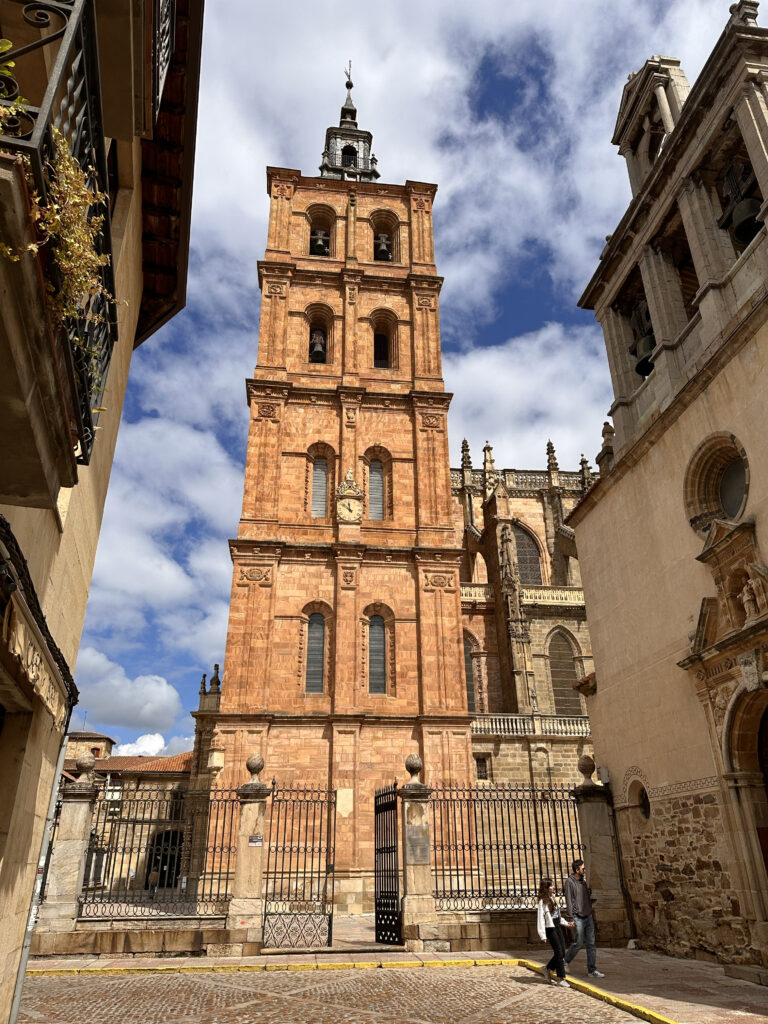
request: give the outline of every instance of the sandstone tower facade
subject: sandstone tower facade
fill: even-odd
[[[349,90],[338,129],[329,129],[320,178],[283,168],[267,169],[270,214],[267,250],[258,270],[262,299],[257,367],[247,386],[250,422],[242,518],[231,551],[234,570],[223,685],[211,743],[223,766],[218,782],[238,785],[247,755],[257,750],[282,781],[328,785],[337,789],[336,888],[339,908],[359,906],[365,877],[372,876],[373,838],[366,819],[372,819],[374,788],[392,782],[409,752],[420,751],[431,779],[471,778],[471,738],[464,673],[459,570],[462,554],[453,530],[446,416],[450,400],[442,381],[438,300],[441,283],[434,264],[432,210],[436,186],[410,181],[401,186],[378,184],[370,134],[359,130]]]

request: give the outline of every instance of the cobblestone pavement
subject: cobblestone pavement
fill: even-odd
[[[340,969],[324,971],[229,973],[27,977],[18,1024],[102,1024],[107,1020],[125,1024],[323,1024],[515,1024],[635,1024],[637,1018],[576,991],[543,984],[542,979],[521,967],[490,966],[474,967]]]

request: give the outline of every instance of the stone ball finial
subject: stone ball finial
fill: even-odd
[[[411,753],[406,759],[405,766],[410,776],[410,783],[418,782],[418,777],[423,769],[423,762],[418,753]]]
[[[577,766],[579,771],[584,777],[583,785],[595,785],[594,781],[591,776],[595,773],[595,760],[588,754],[584,754],[579,757]]]
[[[251,754],[246,761],[246,767],[251,776],[251,782],[258,782],[260,773],[264,769],[265,763],[264,758],[259,754]]]
[[[79,773],[89,775],[93,770],[95,766],[95,758],[92,752],[88,752],[80,755],[76,758],[76,766]]]

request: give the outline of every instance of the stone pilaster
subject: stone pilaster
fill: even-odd
[[[584,775],[584,782],[573,791],[577,802],[580,833],[588,879],[592,890],[595,907],[595,918],[599,922],[600,940],[613,944],[630,937],[631,929],[622,887],[621,871],[613,824],[612,796],[609,787],[594,783],[591,777],[595,770],[594,760],[588,755],[582,755],[578,762],[579,771]]]
[[[236,864],[227,919],[227,929],[245,929],[249,955],[261,949],[263,934],[263,867],[265,844],[266,801],[272,791],[270,787],[260,781],[259,776],[264,767],[264,759],[259,755],[252,755],[247,759],[246,766],[251,775],[250,781],[237,790],[240,801],[240,817]],[[238,955],[244,951],[235,945],[231,947],[233,955]]]
[[[696,299],[696,306],[703,306],[702,313],[721,327],[727,322],[729,312],[719,293],[719,286],[736,257],[729,233],[719,227],[717,222],[722,210],[716,188],[698,176],[686,180],[677,200],[700,287]]]
[[[678,271],[671,259],[664,253],[658,251],[651,245],[646,245],[639,261],[639,266],[656,342],[653,358],[655,373],[655,392],[659,401],[665,396],[676,394],[681,378],[677,352],[673,344],[689,320],[685,309]]]
[[[63,786],[60,793],[61,808],[55,843],[51,852],[46,889],[46,898],[40,909],[37,928],[41,931],[74,931],[78,915],[78,899],[82,890],[95,801],[97,793],[93,772],[95,760],[91,753],[78,758],[76,764],[81,775],[78,781]]]
[[[768,100],[766,94],[766,83],[762,74],[758,73],[754,78],[745,83],[743,91],[734,108],[734,114],[749,155],[750,162],[755,173],[763,200],[763,207],[758,215],[758,219],[764,220],[766,213],[766,197],[768,197]]]
[[[402,918],[405,946],[411,950],[421,950],[430,947],[429,943],[436,941],[436,929],[437,915],[433,893],[433,883],[431,863],[431,833],[429,817],[429,800],[431,789],[419,781],[418,777],[424,767],[419,754],[410,754],[405,763],[411,780],[397,791],[402,803],[401,810],[402,818],[401,825],[403,877]],[[434,938],[424,938],[434,932]]]

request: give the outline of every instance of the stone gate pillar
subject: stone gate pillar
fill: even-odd
[[[402,803],[401,835],[402,839],[403,895],[401,903],[404,942],[407,949],[418,950],[425,948],[438,937],[435,925],[437,921],[431,865],[431,833],[429,815],[429,797],[432,789],[419,781],[418,777],[424,766],[419,754],[410,754],[404,763],[410,776],[410,781],[397,791]]]
[[[77,758],[76,765],[80,775],[77,781],[62,786],[60,791],[61,809],[55,840],[49,864],[45,899],[40,908],[37,925],[38,931],[74,932],[78,914],[78,899],[82,890],[97,790],[94,777],[95,757],[89,753]]]
[[[246,766],[251,775],[251,780],[238,790],[240,805],[240,818],[234,878],[226,925],[228,930],[245,930],[245,940],[242,950],[232,948],[232,954],[252,955],[259,952],[262,946],[263,924],[263,859],[266,839],[265,834],[266,800],[272,791],[270,786],[260,781],[259,776],[264,767],[264,758],[254,754],[247,759]]]
[[[588,881],[592,891],[595,904],[595,917],[598,924],[600,943],[612,945],[622,944],[631,936],[631,928],[622,886],[619,853],[612,820],[612,794],[607,786],[596,784],[591,777],[595,770],[595,763],[590,755],[581,755],[577,765],[585,781],[574,790],[578,811],[579,826]]]

